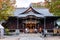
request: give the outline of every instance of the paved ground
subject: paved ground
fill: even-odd
[[[19,35],[8,36],[5,36],[5,38],[1,39],[0,40],[60,40],[60,36],[48,36],[44,38],[45,37],[41,37],[41,34],[21,34]]]
[[[23,35],[24,34],[20,35],[20,40],[45,40],[39,36],[41,35],[39,34],[25,34]]]
[[[60,40],[60,36],[52,36],[44,38],[44,40]]]

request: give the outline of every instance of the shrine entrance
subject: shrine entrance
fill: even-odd
[[[43,20],[42,18],[37,18],[37,17],[33,15],[30,15],[24,18],[23,19],[22,24],[24,28],[24,32],[33,33],[38,32],[42,32],[41,27],[42,29],[44,25]]]
[[[28,29],[28,31],[28,32],[33,33],[31,32],[36,32],[37,31],[36,27],[37,21],[30,21],[32,20],[28,21],[25,23],[26,27],[26,29]],[[26,30],[26,31],[27,31],[27,30]]]

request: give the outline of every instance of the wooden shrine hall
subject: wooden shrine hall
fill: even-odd
[[[32,7],[27,8],[29,9],[21,8],[22,9],[17,8],[15,12],[14,16],[9,16],[9,19],[4,23],[3,24],[4,27],[10,29],[12,31],[16,31],[14,30],[19,29],[21,33],[22,32],[27,32],[31,33],[38,32],[42,32],[44,28],[45,29],[52,29],[57,26],[55,26],[56,24],[56,20],[60,18],[60,17],[56,16],[52,16],[54,15],[48,12],[46,13],[45,14],[46,10],[49,10],[47,9],[40,9],[36,8],[36,9]],[[22,13],[18,13],[18,11],[20,12]],[[25,9],[25,10],[24,11],[24,9]],[[16,11],[17,11],[17,12],[16,13]],[[24,12],[21,12],[22,11]],[[40,11],[41,11],[41,12],[40,13]]]

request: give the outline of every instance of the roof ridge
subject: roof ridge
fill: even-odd
[[[21,13],[22,14],[27,13],[31,11],[37,14],[44,15],[40,13],[35,10],[30,6],[27,10]]]

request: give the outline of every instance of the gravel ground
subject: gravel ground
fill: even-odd
[[[40,34],[21,34],[19,35],[8,36],[4,36],[6,37],[1,39],[0,40],[60,40],[60,36],[53,36],[41,37],[39,37],[43,35]]]

